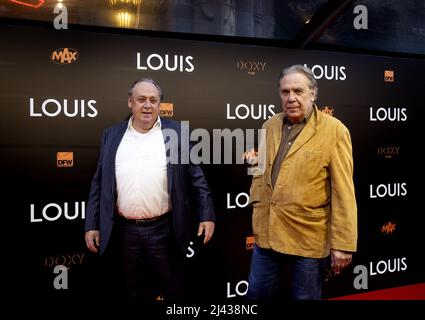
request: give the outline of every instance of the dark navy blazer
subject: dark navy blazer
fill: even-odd
[[[168,143],[171,148],[167,148],[167,161],[171,150],[178,151],[178,161],[167,162],[168,191],[171,201],[174,232],[180,248],[186,252],[190,237],[190,199],[194,199],[197,211],[199,215],[198,221],[215,221],[215,217],[212,199],[208,185],[202,170],[198,165],[181,163],[181,145],[189,145],[189,131],[188,127],[181,126],[180,122],[161,118],[162,129],[164,136],[164,143]],[[116,152],[128,125],[128,120],[106,129],[103,133],[97,167],[93,178],[86,210],[85,231],[94,230],[100,230],[100,255],[104,252],[108,244],[111,234],[113,222],[116,217],[116,187],[115,164]],[[177,135],[179,139],[170,139],[169,135],[164,134],[164,129],[172,129]],[[189,155],[185,154],[182,156],[189,160]],[[182,128],[185,135],[182,142]]]

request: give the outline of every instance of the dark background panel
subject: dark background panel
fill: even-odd
[[[76,31],[59,32],[46,28],[2,25],[0,31],[3,45],[0,54],[0,103],[4,114],[0,121],[0,139],[2,176],[7,183],[5,217],[7,228],[18,230],[19,237],[9,245],[12,275],[25,275],[19,278],[29,295],[52,297],[59,300],[80,301],[86,294],[92,275],[96,273],[97,259],[88,253],[84,246],[81,211],[76,219],[65,218],[65,202],[70,215],[75,214],[75,202],[80,208],[87,199],[91,178],[94,173],[102,129],[128,117],[127,91],[132,82],[139,77],[152,77],[162,85],[165,102],[174,103],[174,119],[190,121],[191,129],[205,129],[211,136],[215,129],[258,129],[267,118],[281,109],[277,87],[280,69],[295,63],[306,64],[318,72],[327,68],[332,79],[319,78],[319,107],[332,107],[335,116],[349,128],[353,142],[354,176],[358,208],[359,234],[358,251],[353,258],[353,265],[339,277],[330,276],[325,286],[325,298],[360,292],[353,287],[355,265],[365,265],[373,274],[373,267],[399,263],[404,257],[408,268],[370,276],[369,291],[425,281],[420,252],[423,218],[421,206],[421,126],[425,97],[422,86],[425,62],[420,60],[324,52],[293,50],[275,47],[210,42],[102,32]],[[193,246],[196,254],[188,260],[194,300],[212,301],[217,300],[236,301],[240,296],[233,297],[236,288],[243,289],[248,276],[251,251],[246,245],[246,238],[252,235],[250,206],[244,206],[251,179],[244,164],[202,164],[211,188],[217,215],[216,234],[208,246],[200,247],[195,236]],[[141,57],[141,65],[145,66],[148,55],[192,57],[193,71],[137,70],[137,52]],[[49,98],[59,101],[63,110],[65,98],[71,107],[78,100],[79,116],[30,117],[30,98],[34,99],[35,111],[40,112],[41,104]],[[406,183],[407,194],[394,197],[370,198],[370,185]],[[69,263],[70,290],[53,290],[53,264]],[[51,52],[61,48],[75,48],[79,54],[77,61],[68,65],[58,65],[50,61]],[[406,108],[407,119],[370,121],[370,109],[383,108],[389,112]],[[56,152],[73,152],[74,162],[71,168],[58,168],[56,162]],[[56,205],[64,212],[54,221],[47,221],[41,212],[48,204],[55,204],[46,211],[49,216],[58,215]],[[87,102],[95,99],[96,117],[88,116]],[[395,82],[384,82],[384,70],[394,70]],[[250,110],[245,119],[236,118],[236,107],[242,111]],[[239,157],[237,143],[232,142],[233,158]],[[34,218],[43,221],[31,221],[31,204],[34,208]],[[81,99],[86,105],[82,118]],[[49,112],[54,112],[55,104],[49,104]],[[211,147],[210,156],[217,150]]]

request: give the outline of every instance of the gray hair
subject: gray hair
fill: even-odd
[[[298,73],[303,74],[308,79],[308,83],[309,89],[313,90],[315,93],[315,100],[316,98],[317,100],[319,88],[318,90],[318,84],[313,74],[311,69],[303,65],[297,64],[283,69],[279,77],[279,82],[284,77],[289,74]]]
[[[146,83],[150,83],[152,84],[157,88],[160,100],[161,102],[162,100],[162,90],[158,83],[156,83],[153,79],[149,78],[140,78],[133,82],[133,83],[129,89],[128,92],[128,96],[132,96],[134,87],[139,83],[146,82]]]

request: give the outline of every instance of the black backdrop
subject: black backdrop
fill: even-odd
[[[173,104],[173,119],[190,121],[191,129],[204,128],[211,133],[213,129],[257,129],[270,116],[280,111],[277,84],[280,69],[293,64],[305,64],[313,69],[319,83],[318,107],[327,108],[348,127],[352,135],[359,223],[358,251],[354,256],[353,265],[339,277],[329,277],[325,286],[325,298],[423,282],[425,278],[421,261],[424,221],[420,198],[422,167],[421,153],[423,134],[420,130],[425,98],[423,79],[425,64],[424,60],[326,52],[293,50],[277,47],[177,39],[99,31],[57,31],[50,28],[9,25],[1,25],[0,63],[1,147],[1,167],[5,190],[3,204],[4,261],[8,270],[5,278],[12,286],[12,291],[29,299],[53,297],[66,301],[77,300],[85,295],[97,260],[85,248],[83,227],[84,210],[95,166],[102,129],[128,117],[126,94],[131,82],[140,77],[152,77],[163,87],[164,101]],[[243,164],[203,164],[211,189],[218,219],[214,238],[208,246],[201,248],[193,246],[195,253],[188,261],[192,271],[190,280],[197,296],[209,300],[235,301],[246,292],[251,251],[246,238],[251,236],[251,209],[246,204],[250,181]],[[369,273],[368,290],[357,290],[353,284],[356,274],[352,271],[356,265],[365,265]],[[53,285],[56,275],[53,271],[56,264],[68,267],[68,290],[56,290]],[[72,166],[62,167],[68,162],[58,162],[57,152],[72,152]],[[384,76],[385,71],[393,71],[393,79]],[[167,70],[165,59],[168,54],[168,70],[177,65],[176,71]],[[70,114],[77,108],[76,116],[66,116],[65,107]]]

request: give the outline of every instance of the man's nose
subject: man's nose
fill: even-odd
[[[150,101],[148,100],[147,100],[143,103],[143,107],[145,108],[149,108],[148,109],[152,107],[152,105]]]
[[[289,92],[288,99],[288,101],[293,102],[295,101],[295,94],[293,92]]]

